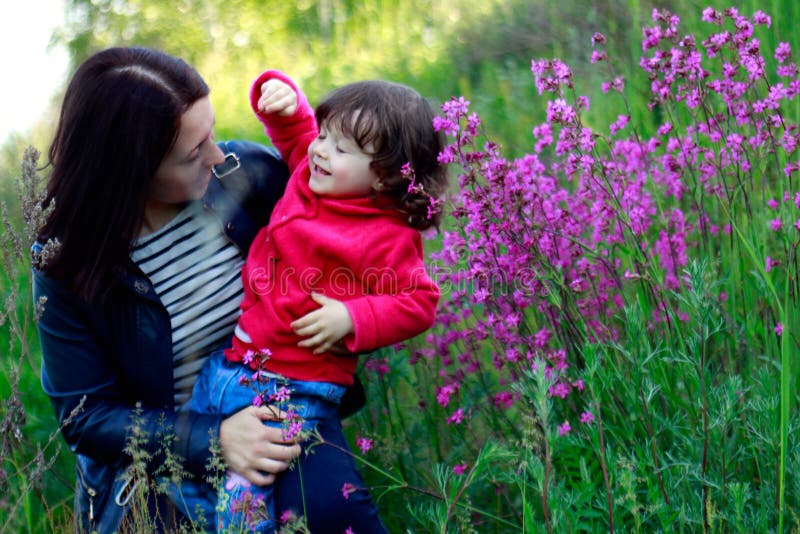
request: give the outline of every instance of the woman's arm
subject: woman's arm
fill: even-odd
[[[163,400],[157,388],[158,380],[153,379],[153,389],[140,391],[141,404],[137,406],[126,398],[125,392],[131,387],[125,384],[121,360],[108,354],[108,349],[101,346],[103,334],[94,331],[85,306],[59,282],[34,270],[34,298],[37,303],[44,297],[44,309],[38,324],[43,357],[42,385],[52,402],[66,441],[74,451],[112,465],[119,463],[135,427],[137,436],[136,445],[150,456],[154,465],[163,458],[163,436],[173,434],[176,438],[173,451],[185,460],[187,469],[198,474],[205,468],[210,441],[219,426],[220,418],[215,416],[183,413],[179,414],[158,405]],[[160,369],[151,369],[151,373],[158,373]]]
[[[138,384],[140,389],[135,395],[143,401],[137,406],[126,393],[133,387],[125,379],[118,359],[109,355],[101,340],[103,336],[93,330],[86,308],[60,283],[34,270],[34,298],[37,303],[44,297],[44,310],[38,324],[43,356],[42,385],[52,402],[65,439],[72,450],[113,466],[125,462],[124,448],[130,443],[149,456],[148,469],[153,470],[163,463],[165,456],[164,444],[172,442],[171,451],[182,459],[187,470],[201,476],[207,473],[211,441],[219,434],[225,460],[232,467],[259,485],[272,478],[253,472],[258,469],[274,474],[286,468],[286,462],[300,453],[297,445],[283,443],[279,429],[267,428],[260,421],[270,417],[267,409],[256,410],[246,409],[222,422],[220,416],[176,411],[159,405],[158,379],[152,381],[152,388]],[[234,440],[227,434],[234,429],[240,436]],[[168,361],[169,379],[171,385],[171,361]],[[154,374],[164,370],[148,369]],[[168,436],[174,436],[175,440],[164,440]],[[141,364],[147,365],[144,356]]]

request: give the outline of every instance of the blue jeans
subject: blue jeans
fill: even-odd
[[[255,384],[252,369],[241,364],[227,361],[220,350],[210,356],[197,380],[189,408],[194,411],[228,416],[253,403],[253,399],[260,394],[266,404],[276,405],[299,416],[295,429],[287,429],[287,422],[269,422],[265,424],[293,431],[302,424],[302,431],[309,432],[315,430],[325,441],[320,445],[318,437],[312,436],[302,443],[304,451],[291,468],[278,476],[274,484],[261,487],[252,485],[231,471],[216,496],[208,485],[181,488],[182,497],[189,516],[198,505],[207,519],[212,519],[219,529],[245,529],[249,531],[272,532],[278,528],[277,519],[290,512],[296,517],[304,516],[312,532],[343,532],[350,526],[358,533],[386,532],[377,514],[377,510],[364,486],[342,431],[337,409],[345,388],[337,384],[291,380],[275,375],[262,375]],[[342,489],[346,483],[358,489],[344,497]],[[291,394],[288,401],[277,400],[285,390]]]

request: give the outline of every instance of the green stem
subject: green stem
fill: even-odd
[[[438,494],[426,489],[411,485],[384,469],[360,456],[354,454],[348,449],[326,441],[318,434],[314,434],[318,441],[315,445],[327,445],[333,447],[341,452],[349,455],[359,462],[374,470],[393,482],[393,485],[386,486],[386,492],[399,489],[406,489],[444,502],[448,502],[446,498]],[[464,503],[459,503],[456,505],[473,513],[476,513],[517,530],[520,526],[493,514]]]
[[[788,314],[789,307],[789,284],[788,279],[784,284],[784,304],[780,316],[783,331],[780,337],[781,361],[781,369],[780,374],[781,378],[780,439],[779,504],[779,525],[778,532],[784,532],[783,524],[785,508],[786,472],[786,460],[788,444],[788,438],[790,411],[791,387],[791,360],[790,345],[788,340],[791,336],[790,325]]]

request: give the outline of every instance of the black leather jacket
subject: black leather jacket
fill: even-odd
[[[76,517],[84,531],[115,531],[125,508],[113,504],[114,494],[127,483],[121,477],[129,457],[123,453],[131,425],[135,422],[141,430],[140,448],[152,455],[152,469],[162,463],[164,430],[177,436],[172,450],[185,460],[184,467],[193,474],[203,474],[209,455],[210,438],[218,432],[220,421],[218,416],[174,411],[170,318],[147,277],[131,262],[124,270],[105,305],[92,305],[76,296],[63,282],[37,270],[33,272],[34,299],[47,298],[38,326],[43,357],[41,382],[53,405],[67,443],[77,455]],[[227,236],[245,255],[258,229],[265,224],[288,179],[288,170],[274,150],[255,143],[234,141],[219,144],[224,153],[235,152],[241,160],[241,168],[220,180],[213,178],[203,199],[204,205],[221,218]],[[82,401],[82,408],[73,414]],[[72,415],[69,424],[62,424]]]

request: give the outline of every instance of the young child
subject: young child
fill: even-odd
[[[230,414],[256,401],[271,404],[289,397],[289,419],[298,418],[308,430],[332,420],[338,426],[337,407],[346,386],[352,384],[358,357],[352,356],[413,337],[432,326],[440,292],[425,271],[420,230],[439,224],[438,201],[446,186],[446,172],[437,159],[443,142],[431,125],[435,114],[429,103],[411,88],[381,80],[353,83],[333,91],[314,112],[292,80],[278,71],[266,71],[253,82],[250,95],[251,105],[292,172],[286,191],[274,210],[269,224],[256,236],[243,269],[244,297],[231,349],[211,355],[195,387],[192,410]],[[343,497],[343,487],[363,488],[352,458],[346,454],[320,469],[309,469],[303,462],[317,453],[302,456],[301,463],[305,500],[331,502],[328,512],[343,520],[341,530],[329,516],[325,518],[327,530],[342,531],[350,525],[357,533],[384,529],[365,490]],[[254,487],[241,478],[230,474],[218,506],[218,527],[246,526],[263,532],[276,529],[273,486]],[[373,518],[360,529],[352,523],[358,517]],[[264,511],[253,515],[253,504]]]

